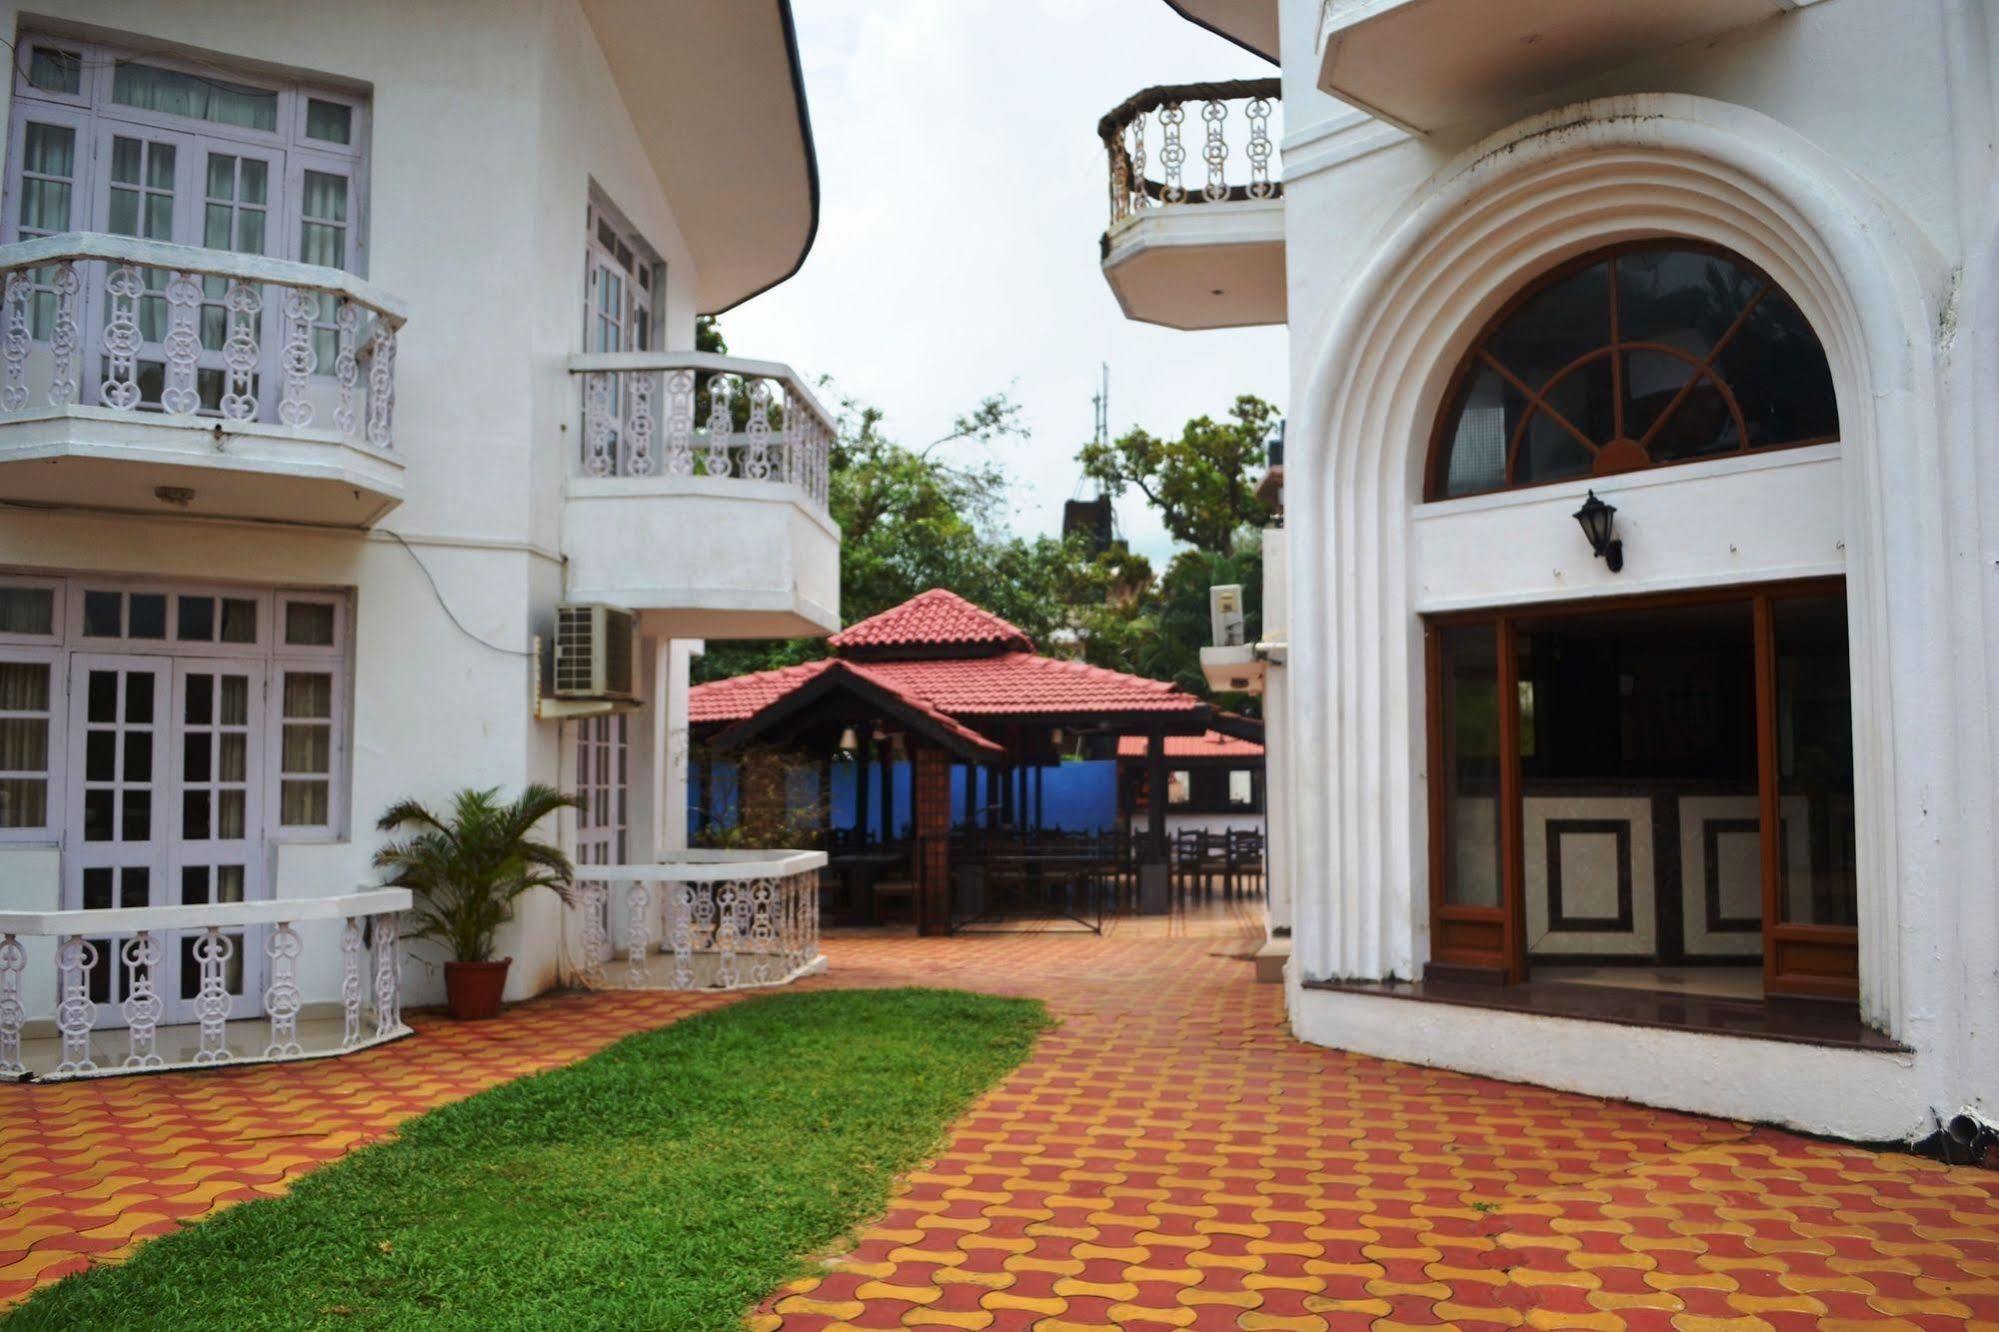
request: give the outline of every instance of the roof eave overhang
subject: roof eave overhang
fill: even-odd
[[[961,729],[964,724],[941,719],[921,705],[838,663],[749,716],[727,725],[709,739],[710,749],[723,754],[747,745],[834,691],[850,693],[904,729],[968,762],[993,762],[1005,756],[1004,746]]]
[[[1273,64],[1280,64],[1278,32],[1278,0],[1164,0],[1169,8],[1186,20]]]
[[[581,0],[631,119],[694,260],[696,309],[705,314],[721,313],[786,280],[800,269],[816,237],[820,206],[818,170],[790,0],[692,0],[665,7],[653,0]]]

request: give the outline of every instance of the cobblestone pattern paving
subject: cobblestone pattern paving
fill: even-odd
[[[1395,1064],[1299,1044],[1285,1033],[1278,987],[1249,984],[1247,918],[1224,908],[1200,918],[1118,923],[1103,939],[1036,933],[942,940],[832,935],[833,974],[807,985],[948,985],[1044,996],[1060,1022],[1019,1070],[960,1120],[939,1158],[906,1179],[892,1208],[814,1276],[774,1294],[750,1321],[759,1332],[896,1327],[1326,1329],[1430,1326],[1632,1328],[1990,1328],[1999,1332],[1999,1176],[1762,1129]],[[312,1064],[0,1089],[0,1302],[237,1200],[283,1191],[287,1181],[433,1106],[725,1001],[719,998],[617,993],[538,1000],[495,1023],[465,1026],[419,1016],[417,1038],[348,1058]]]

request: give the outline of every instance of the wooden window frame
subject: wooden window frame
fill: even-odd
[[[1558,425],[1595,457],[1624,440],[1623,359],[1626,353],[1645,350],[1689,363],[1694,371],[1637,442],[1640,461],[1631,461],[1628,450],[1589,476],[1709,463],[1750,453],[1763,454],[1838,441],[1839,434],[1751,446],[1745,416],[1731,386],[1719,373],[1716,361],[1763,301],[1772,297],[1797,305],[1782,287],[1759,267],[1725,247],[1694,239],[1667,237],[1631,241],[1588,251],[1545,271],[1509,298],[1478,332],[1450,376],[1433,425],[1424,468],[1424,501],[1441,502],[1583,480],[1583,475],[1524,481],[1512,481],[1519,450],[1534,419],[1541,414]],[[1703,253],[1728,261],[1763,284],[1701,359],[1663,343],[1622,339],[1617,300],[1616,260],[1627,254],[1663,250]],[[1609,324],[1607,339],[1554,372],[1536,389],[1486,351],[1488,344],[1523,309],[1546,290],[1598,264],[1607,264]],[[1526,400],[1519,420],[1507,434],[1501,485],[1455,494],[1446,493],[1448,462],[1459,397],[1474,375],[1489,367]],[[1741,441],[1733,452],[1653,462],[1644,449],[1703,380],[1712,381],[1724,399]],[[1614,422],[1611,439],[1598,444],[1545,400],[1555,387],[1594,361],[1608,357],[1612,365]]]
[[[1520,753],[1516,624],[1520,619],[1579,618],[1625,610],[1747,603],[1751,608],[1754,649],[1756,755],[1763,903],[1764,985],[1766,997],[1796,996],[1850,1001],[1858,998],[1858,926],[1793,923],[1784,920],[1774,605],[1780,600],[1847,595],[1844,575],[1432,614],[1424,617],[1428,783],[1430,973],[1438,977],[1465,977],[1516,985],[1528,976],[1525,921],[1524,815]],[[1447,817],[1450,775],[1444,712],[1443,629],[1490,624],[1496,637],[1500,781],[1501,902],[1497,907],[1454,905],[1444,900],[1454,852]]]

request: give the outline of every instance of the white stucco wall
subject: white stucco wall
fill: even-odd
[[[567,358],[582,349],[585,207],[593,184],[639,228],[668,264],[663,326],[668,347],[692,347],[695,263],[605,66],[597,35],[573,0],[426,0],[317,6],[237,0],[74,0],[59,7],[62,20],[97,32],[366,88],[371,99],[367,276],[407,302],[410,317],[399,344],[395,448],[406,464],[406,502],[371,533],[180,518],[10,511],[0,526],[0,568],[122,574],[352,589],[354,608],[350,829],[325,845],[285,845],[276,854],[278,896],[322,896],[372,881],[373,819],[400,796],[440,801],[462,785],[565,784],[558,725],[534,720],[529,648],[566,592],[561,560],[564,487],[581,411]],[[509,995],[528,995],[555,982],[563,922],[553,895],[538,894],[501,935],[498,953],[516,958]],[[25,848],[3,863],[37,872],[0,874],[7,905],[57,907],[46,848]],[[336,996],[337,954],[309,936],[300,974],[309,1004]],[[419,947],[405,973],[408,1002],[436,1001],[442,979]],[[47,968],[32,964],[30,1007],[42,1009]],[[0,30],[13,37],[23,22],[18,6],[0,4]]]
[[[1919,1136],[1940,1115],[1999,1100],[1989,1014],[1999,1009],[1999,899],[1992,832],[1999,483],[1993,475],[1999,202],[1991,155],[1993,38],[1982,6],[1916,0],[1900,5],[1828,2],[1523,102],[1499,119],[1418,140],[1373,123],[1314,90],[1316,0],[1285,0],[1286,182],[1293,388],[1286,465],[1291,568],[1290,755],[1278,757],[1290,804],[1283,851],[1296,891],[1292,1020],[1302,1035],[1380,1054],[1857,1136]],[[1848,578],[1862,868],[1861,980],[1864,1015],[1914,1051],[1890,1057],[1533,1019],[1298,989],[1299,979],[1418,976],[1428,956],[1426,787],[1419,614],[1429,611],[1835,573]],[[1446,379],[1473,333],[1509,294],[1569,254],[1646,235],[1706,238],[1745,254],[1785,286],[1825,341],[1839,399],[1843,443],[1774,456],[1424,505],[1420,467]],[[1617,503],[1628,564],[1620,576],[1590,558],[1568,516],[1590,484]]]

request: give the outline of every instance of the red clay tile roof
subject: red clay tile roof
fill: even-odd
[[[836,664],[893,692],[922,709],[960,720],[1072,716],[1081,721],[1105,713],[1188,713],[1206,707],[1203,701],[1168,684],[1082,664],[1016,651],[995,657],[862,662],[829,660],[694,686],[689,693],[689,718],[694,725],[733,723],[749,718]]]
[[[691,687],[688,694],[689,722],[694,724],[734,722],[752,715],[828,669],[833,663],[830,658],[795,666],[738,676]]]
[[[1031,652],[1034,646],[1030,638],[1013,624],[942,588],[926,591],[900,605],[855,624],[828,639],[829,646],[839,655],[855,654],[877,659],[892,649],[958,646]]]
[[[1165,736],[1165,756],[1170,759],[1263,758],[1264,747],[1256,742],[1226,735],[1211,729],[1200,736]],[[1126,735],[1119,738],[1117,754],[1120,759],[1143,758],[1147,755],[1147,737],[1140,735]]]

